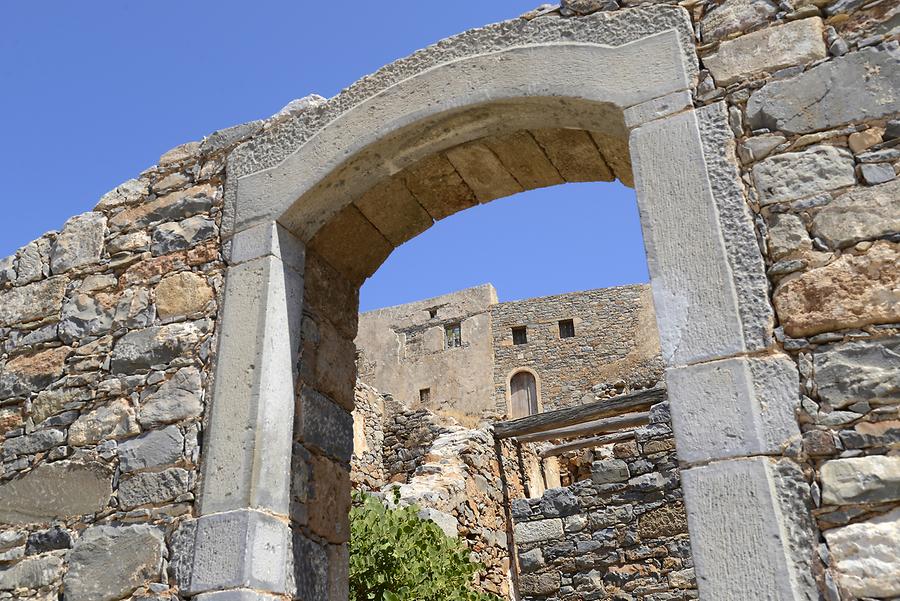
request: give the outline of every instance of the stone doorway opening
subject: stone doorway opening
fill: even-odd
[[[689,19],[680,8],[654,7],[599,13],[583,18],[507,22],[468,32],[394,63],[329,101],[264,133],[229,157],[224,228],[230,240],[228,273],[213,402],[203,456],[203,484],[188,594],[212,598],[270,599],[294,596],[301,599],[346,599],[347,523],[358,289],[398,244],[428,228],[434,219],[521,189],[557,183],[562,172],[545,168],[550,151],[538,155],[532,142],[543,141],[561,155],[578,153],[570,168],[603,164],[623,181],[634,181],[641,215],[701,598],[730,599],[757,590],[760,599],[787,599],[810,587],[806,551],[788,554],[791,515],[783,513],[777,474],[767,455],[779,455],[783,443],[795,434],[796,367],[772,346],[772,317],[762,259],[735,166],[724,106],[716,104],[694,109],[691,93],[698,72]],[[228,561],[213,561],[238,529],[248,537]],[[710,413],[708,402],[728,398]]]

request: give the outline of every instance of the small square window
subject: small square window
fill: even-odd
[[[513,327],[512,330],[513,343],[516,345],[527,344],[527,326],[522,326],[520,327]]]
[[[429,309],[428,310],[429,318],[433,319],[436,318],[438,312],[438,308],[431,308]]]
[[[420,402],[423,404],[428,404],[430,401],[430,388],[423,388],[425,389],[420,389],[419,393],[420,397]]]
[[[561,320],[558,322],[559,326],[559,338],[570,338],[575,336],[575,331],[574,322],[571,318],[566,320]]]
[[[462,347],[461,332],[461,323],[455,323],[453,324],[449,324],[445,326],[446,342],[446,348]]]

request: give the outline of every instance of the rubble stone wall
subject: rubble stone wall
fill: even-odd
[[[659,349],[659,340],[649,285],[634,285],[566,294],[497,304],[491,308],[494,355],[494,397],[500,414],[508,413],[509,381],[515,372],[525,367],[535,373],[540,385],[539,404],[544,412],[580,404],[586,396],[592,401],[600,393],[612,395],[653,386],[663,378],[663,364]],[[574,321],[575,336],[568,338],[560,338],[559,321],[567,319]],[[526,343],[514,344],[512,329],[526,327]]]

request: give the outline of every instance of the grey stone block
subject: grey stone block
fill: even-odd
[[[194,597],[194,601],[283,601],[283,597],[270,595],[255,591],[244,589],[233,589],[231,590],[219,591],[201,594]]]
[[[895,179],[896,176],[893,165],[889,163],[868,163],[860,165],[860,174],[863,181],[869,185],[876,185],[885,183]]]
[[[756,165],[752,170],[753,179],[760,196],[760,203],[764,205],[812,196],[828,190],[854,185],[856,181],[852,154],[845,149],[832,146],[816,146],[800,152],[786,153],[768,158]]]
[[[120,443],[117,448],[119,456],[121,471],[126,472],[142,469],[170,465],[182,458],[184,446],[184,437],[179,428],[174,425],[161,430],[148,432],[136,438]]]
[[[154,230],[152,237],[151,251],[154,256],[158,256],[190,248],[204,241],[215,237],[218,231],[214,221],[209,218],[201,216],[195,216],[176,223],[166,223],[161,225]]]
[[[858,188],[839,196],[818,211],[812,220],[812,232],[834,248],[844,248],[865,240],[872,240],[900,231],[900,202],[896,202],[900,195],[900,178],[887,183],[869,188]]]
[[[106,508],[112,492],[112,469],[105,465],[94,462],[59,461],[51,463],[43,463],[21,477],[0,483],[0,523],[11,524],[44,523],[73,516],[94,514]]]
[[[684,470],[681,474],[687,511],[691,546],[700,596],[702,600],[730,601],[815,601],[819,599],[811,568],[816,539],[815,530],[807,506],[810,491],[798,467],[792,464],[782,465],[765,457],[724,461]]]
[[[345,410],[328,398],[311,388],[304,386],[300,394],[300,403],[297,419],[297,434],[301,441],[318,449],[330,456],[345,462],[349,462],[353,449],[353,419],[350,413]]]
[[[606,459],[604,460],[594,461],[591,465],[591,474],[593,482],[597,484],[604,484],[624,482],[630,478],[630,474],[628,466],[625,461],[618,459]]]
[[[199,417],[203,409],[202,398],[202,384],[199,370],[192,367],[179,369],[174,376],[160,386],[158,390],[147,397],[142,404],[137,418],[144,428],[156,428],[162,425],[174,423]]]
[[[97,263],[102,255],[107,222],[106,217],[103,213],[95,212],[89,212],[69,219],[64,226],[62,231],[53,244],[50,259],[50,265],[54,274],[60,274],[75,268]]]
[[[671,401],[672,423],[676,438],[676,448],[680,461],[690,464],[712,460],[759,454],[780,454],[787,443],[800,435],[794,412],[800,403],[799,375],[792,359],[785,354],[765,357],[741,357],[667,370],[666,378]]]
[[[874,455],[870,456],[845,458],[827,461],[821,466],[820,477],[822,484],[822,499],[824,503],[835,505],[890,502],[900,500],[900,457]]]
[[[48,586],[58,581],[63,571],[63,559],[54,555],[47,555],[38,557],[29,557],[9,567],[0,568],[0,591],[13,591],[17,589],[36,589]]]
[[[291,579],[288,575],[293,569],[291,533],[287,524],[268,515],[253,510],[240,510],[205,516],[183,522],[173,537],[173,576],[182,592],[191,595],[229,588],[244,588],[279,594],[293,594]]]
[[[514,533],[516,542],[520,544],[534,543],[558,539],[562,539],[564,535],[562,520],[558,518],[554,518],[514,524]]]
[[[768,83],[750,97],[747,107],[747,115],[753,129],[765,128],[791,133],[804,133],[829,129],[848,123],[880,118],[900,111],[900,62],[897,51],[869,47],[826,62],[794,77]]]
[[[900,403],[900,338],[892,337],[884,339],[871,341],[858,341],[838,345],[814,355],[813,362],[816,386],[819,398],[835,408],[842,409],[860,401],[875,405],[888,405]]]
[[[624,110],[624,115],[626,127],[633,129],[647,122],[676,113],[693,106],[692,97],[690,90],[682,90],[629,107]]]
[[[149,581],[158,582],[161,576],[165,545],[162,533],[159,529],[148,525],[133,525],[129,526],[93,526],[84,531],[68,556],[69,569],[64,579],[64,601],[115,601],[128,595]]]
[[[25,286],[16,287],[0,292],[0,327],[4,327],[37,320],[59,313],[68,281],[66,277],[54,277]]]
[[[122,507],[128,509],[147,504],[158,504],[173,500],[188,491],[190,482],[188,472],[181,468],[170,468],[160,472],[144,472],[121,478],[119,483],[118,498]]]
[[[111,372],[116,373],[130,374],[137,371],[146,370],[156,365],[166,364],[182,355],[199,341],[200,333],[197,327],[190,323],[177,323],[161,326],[157,326],[129,332],[117,341],[111,356]]]
[[[300,599],[328,599],[328,557],[326,545],[315,542],[305,537],[300,532],[295,532],[293,536],[294,554],[295,561],[294,566],[294,573],[297,595]]]

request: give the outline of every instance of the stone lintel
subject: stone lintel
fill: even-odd
[[[219,339],[219,349],[209,425],[206,429],[200,509],[203,514],[246,508],[259,508],[281,516],[289,513],[289,487],[294,405],[294,390],[302,313],[303,277],[273,255],[267,254],[228,268]]]
[[[757,357],[738,357],[666,370],[666,380],[671,401],[672,423],[676,438],[679,461],[687,464],[759,454],[780,454],[788,442],[800,435],[794,411],[799,404],[799,375],[794,361],[786,354]]]
[[[808,508],[809,488],[799,467],[791,461],[757,457],[724,461],[682,470],[681,475],[700,599],[712,601],[817,601],[819,597],[811,569],[817,536]]]

